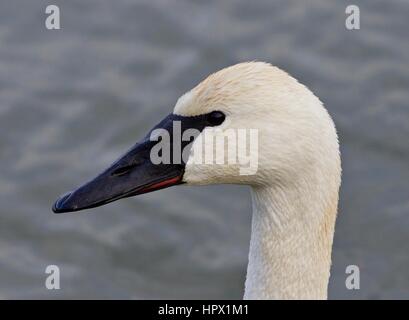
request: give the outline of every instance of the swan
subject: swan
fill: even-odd
[[[310,90],[279,68],[264,62],[245,62],[228,67],[213,74],[179,98],[172,113],[163,120],[143,139],[97,177],[73,191],[63,195],[54,204],[53,211],[57,213],[76,211],[99,206],[123,198],[137,195],[184,183],[188,185],[225,184],[242,184],[250,186],[252,202],[252,221],[248,265],[243,299],[326,299],[330,272],[332,247],[341,178],[341,164],[338,138],[333,121],[321,102]],[[219,135],[229,129],[258,129],[257,170],[250,174],[240,174],[240,163],[213,164],[196,161],[201,154],[195,149],[204,134]],[[149,139],[156,129],[172,131],[170,126],[175,122],[180,122],[182,133],[192,128],[200,133],[192,139],[180,142],[183,149],[190,142],[190,147],[185,160],[178,163],[152,163],[150,153],[160,140]],[[166,144],[175,145],[175,139],[170,139]]]

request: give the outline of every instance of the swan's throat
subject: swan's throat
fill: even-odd
[[[326,299],[331,261],[331,253],[337,202],[337,193],[331,201],[320,201],[319,197],[315,198],[313,193],[309,192],[300,193],[298,188],[284,190],[277,188],[264,187],[252,189],[253,208],[252,229],[247,275],[244,299]]]

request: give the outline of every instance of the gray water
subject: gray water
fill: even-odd
[[[324,101],[338,128],[342,148],[343,178],[339,215],[337,220],[329,298],[409,298],[409,106],[409,2],[405,0],[382,1],[378,0],[355,1],[361,8],[361,30],[348,32],[345,27],[345,8],[350,1],[311,0],[307,1],[183,1],[133,0],[111,1],[14,0],[0,2],[0,298],[242,298],[250,232],[251,206],[248,188],[235,186],[177,187],[121,201],[80,214],[53,215],[50,208],[57,196],[92,177],[115,159],[172,109],[178,97],[210,73],[228,65],[247,60],[265,60],[283,68],[309,87]],[[45,6],[56,3],[61,9],[61,31],[45,29]],[[59,265],[61,272],[61,290],[49,291],[44,286],[46,265]],[[361,272],[360,290],[350,291],[345,288],[345,267],[351,264],[359,265]]]

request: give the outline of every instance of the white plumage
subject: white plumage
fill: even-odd
[[[244,299],[327,299],[327,289],[330,270],[332,245],[341,177],[341,167],[337,134],[332,120],[320,101],[312,92],[282,70],[263,62],[250,62],[235,65],[213,74],[178,100],[174,110],[175,114],[190,116],[202,114],[217,110],[226,113],[226,121],[220,125],[221,131],[229,129],[259,129],[258,169],[255,175],[239,175],[239,165],[208,165],[198,164],[194,161],[196,154],[192,153],[187,163],[183,179],[190,185],[222,183],[247,184],[251,186],[253,206],[252,231]]]

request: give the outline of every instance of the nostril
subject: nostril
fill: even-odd
[[[140,164],[138,163],[136,164],[134,164],[126,166],[121,167],[114,170],[111,174],[111,176],[120,176],[124,175],[128,173]]]

